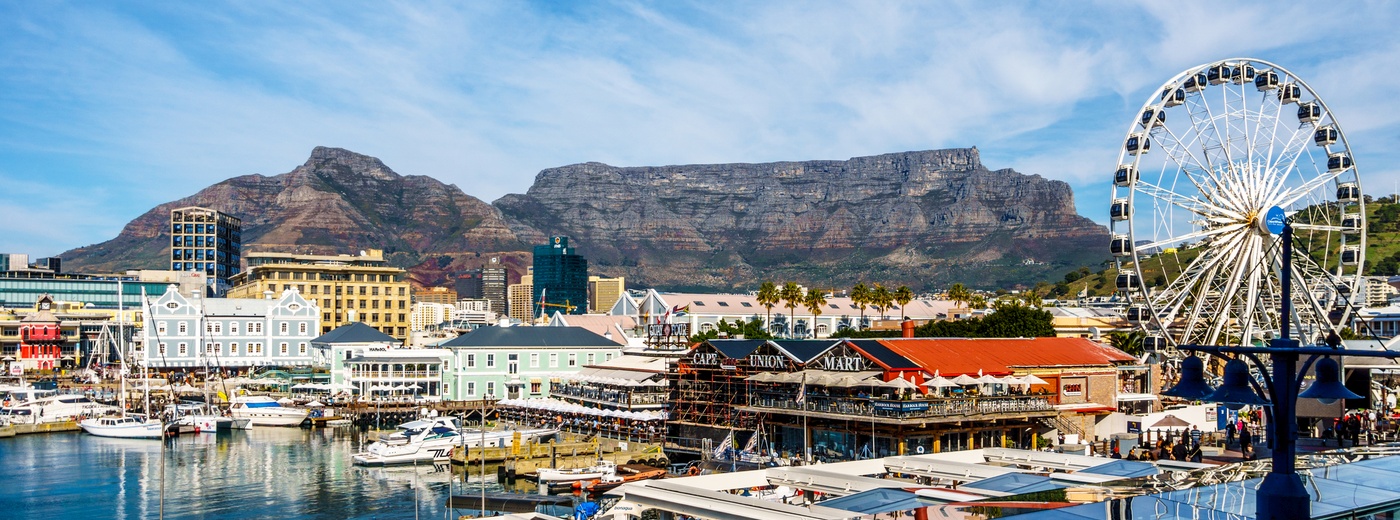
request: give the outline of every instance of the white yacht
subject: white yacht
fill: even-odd
[[[234,398],[230,409],[233,419],[249,419],[252,426],[298,426],[306,419],[311,410],[285,407],[269,396],[239,396]]]
[[[121,412],[119,407],[101,404],[81,395],[65,395],[42,397],[0,408],[0,412],[10,424],[34,424],[64,422],[89,417],[96,417]]]
[[[127,414],[85,419],[78,424],[84,431],[94,436],[118,438],[139,438],[158,439],[162,437],[163,425],[159,420],[150,419],[143,415],[133,414]]]
[[[565,469],[541,468],[537,469],[538,478],[540,482],[565,482],[598,479],[615,476],[616,464],[610,461],[599,460],[597,464],[585,468]]]
[[[462,444],[460,433],[456,430],[439,422],[434,421],[432,425],[419,429],[402,429],[371,444],[365,451],[352,455],[352,461],[358,465],[375,466],[449,460],[453,449]]]

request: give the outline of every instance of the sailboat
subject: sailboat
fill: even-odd
[[[181,416],[176,422],[183,426],[189,426],[193,428],[195,433],[216,433],[220,431],[229,431],[233,429],[249,429],[251,425],[251,419],[245,418],[236,419],[215,413],[214,407],[210,402],[208,379],[209,369],[207,356],[204,356],[208,348],[203,339],[206,325],[204,321],[204,312],[201,305],[200,319],[197,325],[198,334],[196,343],[199,355],[204,358],[205,363],[204,404],[201,413],[190,414]]]
[[[85,419],[79,423],[80,428],[93,436],[120,438],[139,438],[158,439],[162,437],[163,427],[162,422],[142,414],[132,414],[127,412],[126,399],[127,352],[125,342],[124,312],[122,306],[121,281],[118,280],[118,305],[119,329],[118,348],[121,358],[120,378],[121,382],[120,405],[121,411],[119,415]],[[147,410],[149,410],[149,388],[146,390]],[[148,362],[144,365],[147,372],[145,379],[149,383]],[[143,301],[145,297],[143,289]]]

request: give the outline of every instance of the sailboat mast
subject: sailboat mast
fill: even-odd
[[[126,376],[126,354],[123,297],[124,293],[123,289],[122,280],[118,278],[117,304],[118,308],[118,339],[117,346],[121,364],[119,371],[120,385],[119,405],[120,405],[124,417],[127,412],[126,397],[127,399]]]
[[[150,400],[150,384],[149,373],[150,353],[151,345],[145,344],[143,350],[143,357],[142,361],[143,371],[143,377],[145,389],[145,409],[148,419],[151,417]],[[151,320],[145,288],[143,286],[141,292],[142,297],[141,299],[144,309],[143,315],[145,321]],[[143,325],[148,327],[154,325],[154,323],[143,323]]]

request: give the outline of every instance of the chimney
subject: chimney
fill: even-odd
[[[913,320],[906,320],[901,323],[902,329],[902,338],[913,338],[914,336],[915,324]]]

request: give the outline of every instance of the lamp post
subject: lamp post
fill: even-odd
[[[1340,382],[1340,365],[1331,357],[1343,355],[1362,357],[1400,358],[1400,352],[1347,350],[1340,348],[1340,339],[1334,332],[1323,346],[1301,346],[1298,340],[1290,338],[1292,226],[1284,220],[1282,211],[1276,207],[1268,212],[1268,231],[1282,235],[1280,338],[1271,340],[1268,347],[1183,345],[1177,349],[1193,353],[1182,362],[1181,376],[1177,385],[1161,394],[1193,400],[1220,402],[1235,410],[1246,405],[1264,406],[1269,429],[1268,442],[1272,449],[1272,468],[1257,490],[1256,517],[1263,520],[1306,519],[1310,517],[1310,497],[1295,469],[1297,429],[1296,402],[1298,398],[1315,398],[1325,402],[1361,398]],[[1196,354],[1200,352],[1228,359],[1221,388],[1212,389],[1204,378],[1204,364]],[[1316,363],[1316,380],[1306,391],[1298,392],[1308,371]],[[1263,374],[1262,383],[1251,377],[1248,363],[1254,364]],[[1303,355],[1308,357],[1299,371],[1298,362]],[[1261,359],[1262,354],[1270,357],[1267,366]]]

